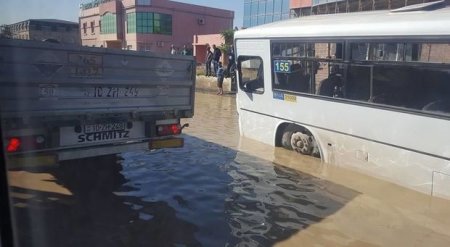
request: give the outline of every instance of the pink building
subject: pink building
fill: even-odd
[[[206,35],[194,35],[193,42],[193,54],[196,58],[197,63],[205,63],[206,56],[207,46],[210,46],[212,52],[212,45],[216,45],[218,47],[225,43],[225,42],[221,34],[208,34]],[[224,64],[226,63],[225,54],[222,54],[221,60]]]
[[[231,29],[233,24],[234,15],[233,11],[219,9],[195,5],[166,0],[95,0],[88,3],[82,4],[79,17],[82,45],[100,47],[119,48],[144,51],[147,50],[158,52],[170,52],[170,48],[172,44],[181,51],[183,45],[192,50],[192,36],[202,34],[217,34],[227,29]]]
[[[312,0],[290,0],[290,6],[289,4],[290,9],[295,9],[300,8],[311,7],[312,5]]]

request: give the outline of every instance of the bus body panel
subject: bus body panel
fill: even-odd
[[[450,25],[450,8],[443,8],[430,11],[417,11],[401,12],[395,13],[389,10],[370,11],[321,15],[315,15],[285,20],[266,24],[241,30],[235,33],[234,38],[238,39],[251,37],[252,38],[296,38],[300,37],[305,38],[324,38],[347,37],[352,38],[371,37],[384,37],[407,36],[411,37],[416,36],[421,37],[450,35],[448,28]]]
[[[352,169],[428,194],[445,198],[450,198],[450,132],[449,112],[433,112],[423,108],[415,109],[362,101],[320,96],[313,92],[307,94],[274,88],[274,63],[272,55],[273,42],[287,41],[293,44],[300,42],[321,42],[339,40],[343,42],[355,42],[359,39],[370,40],[393,42],[401,40],[419,40],[432,43],[450,44],[450,30],[441,23],[450,23],[450,8],[428,12],[394,13],[383,11],[372,13],[364,13],[306,17],[274,23],[239,31],[235,34],[235,44],[239,70],[239,59],[249,57],[261,57],[263,65],[264,83],[263,93],[259,91],[252,92],[243,86],[242,71],[238,73],[239,90],[237,96],[237,103],[241,135],[272,145],[277,145],[277,132],[287,124],[293,124],[303,127],[313,135],[320,149],[320,157],[327,163]],[[406,63],[401,66],[417,66],[419,73],[428,67],[432,71],[421,76],[434,76],[433,71],[440,71],[436,77],[445,78],[442,73],[449,70],[448,59],[444,57],[441,63],[431,64],[421,61],[426,66],[414,65]],[[374,22],[365,31],[351,16],[367,17],[362,23]],[[420,20],[419,30],[401,27],[412,20]],[[371,91],[374,70],[370,65],[360,63],[356,66],[367,66],[371,74]],[[352,66],[353,61],[345,57],[340,63]],[[386,25],[386,19],[391,23],[389,29],[384,33],[382,27]],[[356,27],[361,27],[355,35],[351,30]],[[345,54],[349,54],[348,43],[344,43],[346,47]],[[421,30],[427,24],[428,31]],[[330,29],[325,29],[325,24],[329,25]],[[425,79],[423,85],[428,85]],[[320,30],[313,28],[320,26]]]
[[[329,164],[356,170],[365,174],[389,181],[424,193],[446,198],[450,198],[450,196],[447,188],[450,186],[450,176],[445,174],[450,174],[449,161],[412,151],[407,150],[403,148],[375,142],[333,131],[306,125],[309,131],[313,133],[316,140],[320,146],[323,161]],[[267,115],[245,110],[241,110],[239,116],[240,124],[243,130],[242,135],[248,138],[254,139],[270,145],[274,145],[275,132],[278,126],[285,121]]]

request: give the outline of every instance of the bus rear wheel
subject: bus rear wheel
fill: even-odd
[[[293,149],[291,143],[292,136],[294,132],[295,131],[285,131],[283,134],[281,139],[281,143],[282,147],[287,148],[285,149],[291,150]]]
[[[312,136],[301,132],[296,132],[292,134],[291,141],[291,146],[295,151],[305,155],[311,155],[313,151],[314,147],[314,141]]]

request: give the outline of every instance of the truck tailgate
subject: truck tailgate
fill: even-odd
[[[27,115],[58,115],[91,113],[146,112],[151,112],[175,110],[193,111],[193,101],[195,86],[195,62],[192,56],[177,56],[147,52],[124,51],[101,48],[92,48],[44,43],[46,42],[0,40],[0,100],[3,117]]]

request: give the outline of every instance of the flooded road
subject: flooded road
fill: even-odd
[[[196,93],[195,118],[186,120],[191,126],[184,130],[185,147],[180,149],[129,152],[118,155],[65,162],[58,167],[40,171],[13,171],[9,173],[18,238],[21,246],[450,246],[450,202],[434,198],[382,181],[341,168],[321,163],[320,160],[266,145],[239,136],[235,98],[230,96],[220,97],[210,94]]]

